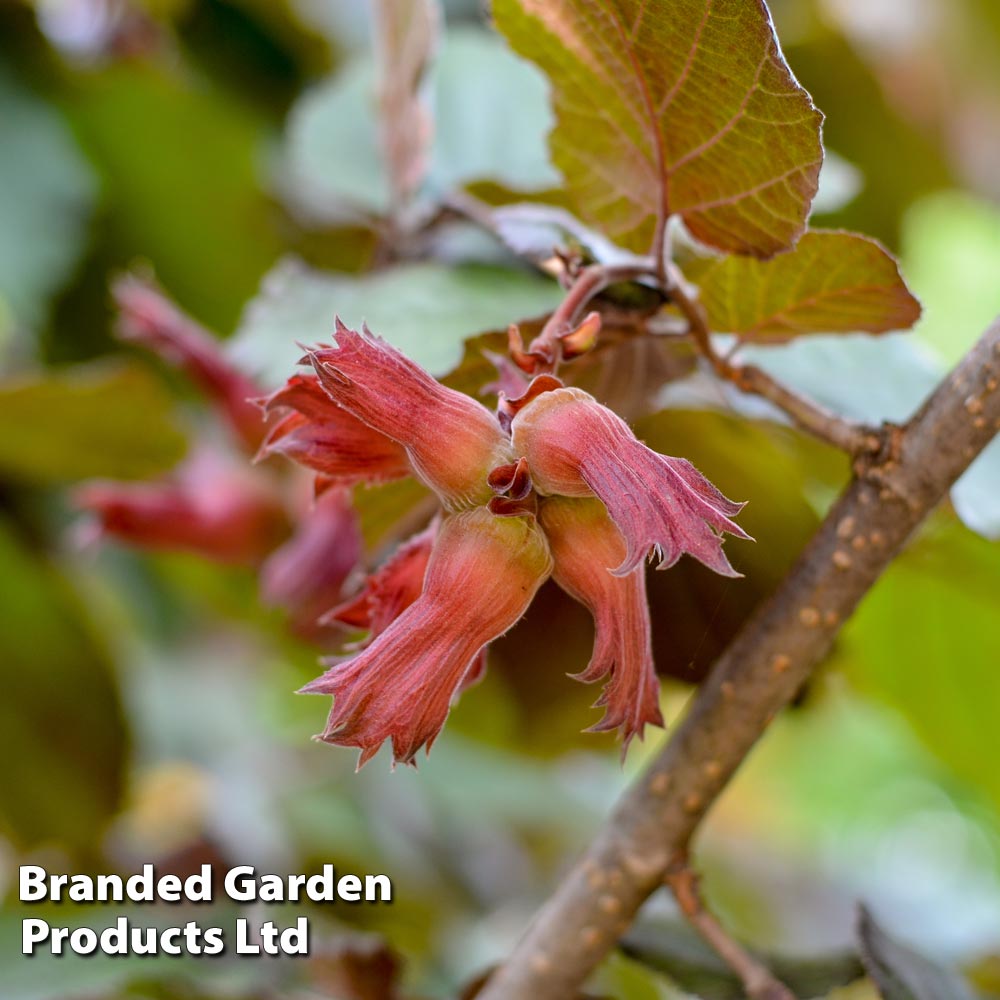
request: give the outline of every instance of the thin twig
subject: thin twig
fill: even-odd
[[[875,474],[856,475],[772,597],[754,612],[712,669],[671,739],[610,815],[590,847],[545,904],[510,957],[491,978],[478,1000],[569,1000],[634,919],[639,906],[662,884],[672,860],[684,850],[710,807],[775,716],[794,697],[829,650],[839,630],[915,530],[1000,429],[1000,323],[999,319],[898,434],[896,453],[874,468]]]
[[[768,400],[786,414],[796,426],[857,459],[869,460],[883,454],[892,440],[894,427],[875,428],[840,416],[787,386],[757,366],[735,364],[715,350],[707,318],[695,288],[689,284],[676,264],[669,259],[668,228],[664,222],[658,225],[654,238],[652,254],[631,265],[610,266],[597,263],[582,268],[573,276],[566,295],[527,350],[532,374],[556,372],[562,360],[560,340],[580,322],[589,303],[608,286],[617,282],[644,280],[659,289],[679,310],[687,325],[687,333],[718,376],[742,391]],[[466,194],[458,194],[449,199],[448,207],[491,232],[495,230],[489,206]]]
[[[652,261],[647,265],[634,265],[616,266],[593,264],[582,268],[574,277],[563,300],[550,317],[543,328],[538,339],[554,339],[576,326],[593,298],[612,284],[652,277]]]
[[[698,875],[690,866],[685,856],[681,855],[671,865],[666,873],[664,881],[673,894],[683,915],[727,965],[739,977],[750,1000],[796,1000],[794,994],[770,972],[767,968],[731,937],[715,916],[707,908],[701,895]]]
[[[711,333],[704,310],[697,298],[697,294],[674,264],[667,262],[667,293],[688,322],[689,332],[696,345],[717,374],[744,392],[761,396],[776,405],[799,427],[826,442],[854,456],[877,453],[883,448],[883,433],[879,430],[837,415],[804,396],[795,392],[758,367],[750,365],[735,365],[716,351],[711,340]]]
[[[854,456],[879,453],[883,446],[883,433],[879,430],[838,415],[789,388],[755,365],[733,365],[727,362],[725,377],[743,392],[757,395],[770,401],[785,413],[797,426],[829,444]]]
[[[655,268],[655,273],[661,287],[665,287],[668,283],[667,264],[670,254],[668,225],[669,221],[669,214],[665,211],[658,213],[652,247],[652,256]]]
[[[592,264],[582,268],[574,275],[562,301],[549,317],[538,336],[531,343],[527,352],[535,361],[533,375],[545,372],[555,373],[562,359],[562,340],[579,325],[589,304],[601,292],[615,283],[655,278],[655,266],[653,260],[634,265],[614,265]]]

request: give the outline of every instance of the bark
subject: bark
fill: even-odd
[[[539,912],[508,960],[496,971],[478,997],[482,1000],[559,1000],[572,997],[625,930],[646,898],[662,884],[673,860],[685,855],[689,840],[717,796],[779,710],[791,700],[827,652],[844,622],[925,518],[945,496],[949,488],[1000,429],[1000,324],[998,320],[904,427],[887,429],[888,446],[878,458],[858,458],[854,477],[772,598],[754,613],[713,668],[672,739],[639,780],[623,796],[592,844]]]

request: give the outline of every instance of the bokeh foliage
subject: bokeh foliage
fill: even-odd
[[[355,777],[351,755],[308,742],[322,722],[322,702],[290,695],[315,673],[315,649],[290,635],[280,614],[260,606],[252,572],[180,555],[80,548],[70,490],[87,477],[148,478],[174,465],[190,442],[221,434],[188,385],[113,340],[108,277],[127,267],[151,268],[178,303],[231,342],[232,357],[269,387],[283,380],[295,358],[294,339],[323,339],[334,310],[369,323],[449,382],[475,395],[494,376],[481,348],[502,349],[507,321],[535,319],[558,302],[559,288],[491,238],[451,219],[397,256],[379,214],[384,208],[365,4],[202,0],[136,3],[111,34],[60,19],[59,3],[0,6],[0,664],[4,694],[0,707],[0,886],[29,858],[66,870],[125,871],[147,860],[180,871],[204,861],[306,872],[329,860],[346,870],[390,872],[399,900],[391,908],[315,914],[324,949],[361,930],[379,935],[405,958],[405,988],[444,997],[499,957],[629,778],[664,737],[651,734],[620,769],[612,739],[579,732],[596,720],[593,691],[563,676],[583,667],[590,643],[588,616],[552,586],[494,652],[487,680],[464,697],[426,767],[390,776],[379,759]],[[891,932],[971,968],[983,989],[999,989],[986,957],[1000,953],[1000,792],[995,724],[1000,705],[1000,447],[994,445],[866,600],[819,678],[767,738],[709,823],[702,846],[711,896],[748,939],[768,948],[818,955],[849,945],[852,900],[866,897]],[[825,140],[860,186],[828,171],[817,225],[869,232],[898,254],[926,313],[913,335],[839,338],[748,350],[745,356],[850,417],[903,419],[999,309],[997,176],[983,167],[1000,148],[1000,24],[989,0],[924,3],[925,21],[890,23],[881,46],[854,2],[776,0],[773,9],[788,61],[826,115]],[[717,578],[690,561],[650,578],[656,654],[672,716],[753,607],[772,591],[848,475],[846,461],[698,373],[684,344],[639,341],[622,327],[576,368],[576,380],[625,414],[652,448],[687,456],[729,495],[750,501],[743,518],[756,543],[729,546],[743,581]],[[427,178],[415,201],[426,212],[463,184],[496,203],[542,197],[560,181],[545,157],[545,80],[489,33],[473,3],[455,3],[429,89],[439,122]],[[322,963],[275,963],[262,977],[230,964],[40,961],[27,976],[5,946],[0,969],[4,997],[301,997],[335,975]],[[381,558],[421,491],[408,482],[357,494],[370,559]],[[626,999],[676,995],[654,960],[614,956],[596,978],[592,991]],[[16,907],[6,905],[0,936],[17,939]]]

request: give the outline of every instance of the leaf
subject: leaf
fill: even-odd
[[[767,257],[792,245],[803,230],[821,166],[820,115],[783,61],[764,0],[494,0],[494,17],[515,50],[538,64],[551,79],[557,124],[550,136],[550,149],[583,218],[629,249],[645,252],[650,247],[658,218],[679,213],[694,236],[716,249]]]
[[[116,810],[123,787],[127,738],[121,705],[111,665],[83,619],[80,608],[60,574],[18,540],[11,524],[0,518],[0,689],[0,753],[5,764],[0,775],[0,828],[22,848],[53,841],[77,855],[94,855],[105,825]]]
[[[512,188],[530,191],[547,189],[559,181],[547,158],[544,136],[551,123],[542,75],[512,55],[495,37],[477,29],[450,30],[428,74],[428,101],[435,120],[423,193],[436,198],[470,182],[491,180]],[[341,221],[361,213],[386,214],[390,206],[392,189],[377,130],[375,113],[376,73],[371,58],[357,59],[333,78],[306,93],[294,106],[289,118],[284,150],[284,175],[281,184],[285,197],[310,215],[322,221]]]
[[[903,224],[902,257],[914,288],[918,288],[925,305],[924,316],[915,333],[950,365],[961,358],[1000,311],[1000,294],[995,276],[1000,266],[1000,213],[993,204],[954,190],[924,198],[909,209]],[[995,441],[975,462],[952,491],[952,501],[967,526],[989,538],[1000,539],[1000,441]]]
[[[844,662],[854,687],[901,713],[922,743],[964,783],[988,795],[1000,810],[1000,777],[996,765],[996,705],[1000,703],[1000,593],[995,585],[1000,576],[1000,549],[969,532],[953,521],[940,521],[895,561],[864,601],[843,632]]]
[[[784,47],[803,84],[826,114],[823,136],[825,148],[832,149],[863,170],[865,185],[854,200],[836,213],[836,225],[875,235],[892,248],[899,247],[899,222],[914,199],[955,183],[947,147],[910,115],[901,114],[899,105],[885,90],[884,64],[861,52],[856,42],[838,30],[803,31],[791,15]],[[806,10],[801,5],[782,3],[783,13]]]
[[[956,363],[969,349],[981,333],[1000,312],[1000,284],[995,280],[1000,267],[1000,211],[995,204],[958,191],[947,191],[922,199],[910,208],[903,220],[902,256],[907,274],[924,301],[925,315],[916,333],[949,364]]]
[[[472,181],[492,180],[515,190],[538,191],[558,186],[559,176],[550,163],[544,137],[552,125],[544,76],[530,65],[515,57],[495,35],[471,29],[450,31],[431,75],[435,138],[432,146],[429,185],[434,194],[445,194]]]
[[[391,186],[379,145],[374,106],[376,73],[372,60],[355,60],[331,80],[305,93],[293,106],[289,116],[278,182],[284,199],[308,215],[325,222],[341,222],[361,212],[387,214],[391,201]]]
[[[115,196],[108,201],[108,227],[115,265],[137,254],[151,262],[161,283],[190,311],[209,327],[230,330],[242,304],[282,250],[276,215],[259,182],[259,147],[265,135],[265,120],[245,101],[213,87],[193,72],[171,72],[163,66],[132,60],[74,77],[64,97],[68,113],[84,148],[101,173],[106,189]]]
[[[920,316],[920,306],[901,277],[896,261],[879,243],[861,235],[836,231],[813,230],[806,233],[794,249],[765,262],[736,256],[718,259],[690,275],[698,285],[712,330],[733,333],[748,341],[784,341],[803,334],[842,332],[880,333],[910,328]]]
[[[551,311],[562,298],[557,284],[524,271],[477,265],[451,267],[435,263],[408,264],[362,277],[317,272],[294,260],[285,260],[266,277],[260,293],[248,306],[236,336],[229,343],[235,362],[267,385],[279,385],[292,370],[301,354],[295,341],[310,344],[330,340],[337,314],[349,325],[358,328],[363,322],[437,376],[450,371],[462,357],[464,338],[487,330],[506,327],[508,323]]]
[[[964,523],[975,532],[991,540],[1000,540],[1000,438],[996,438],[983,452],[962,476],[951,492],[951,499],[956,511]]]
[[[185,452],[185,440],[171,419],[171,400],[153,376],[138,368],[78,367],[62,373],[0,383],[0,425],[8,430],[0,437],[0,474],[35,483],[62,483],[93,477],[130,479],[147,477],[173,466]]]
[[[975,994],[957,973],[934,962],[898,942],[879,926],[868,909],[862,906],[859,911],[858,936],[861,956],[865,966],[884,1000],[974,1000]]]
[[[4,152],[0,160],[0,272],[0,336],[9,318],[20,327],[36,327],[44,320],[50,298],[63,286],[84,246],[92,207],[97,193],[96,178],[55,109],[16,86],[6,75],[0,75],[0,143]]]

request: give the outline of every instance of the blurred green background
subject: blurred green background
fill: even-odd
[[[41,0],[0,4],[0,869],[0,995],[6,998],[388,997],[394,950],[405,995],[447,997],[501,956],[664,733],[649,733],[621,768],[613,740],[579,732],[595,721],[594,691],[564,678],[585,665],[591,637],[587,615],[551,587],[493,654],[487,680],[464,696],[426,765],[390,774],[383,755],[355,776],[353,754],[309,741],[324,721],[325,702],[291,693],[317,673],[317,649],[258,597],[254,567],[217,566],[196,556],[83,543],[71,490],[92,477],[144,480],[169,472],[192,443],[225,438],[219,420],[176,372],[114,339],[108,280],[129,267],[152,271],[171,298],[226,341],[232,358],[266,388],[281,383],[296,360],[294,341],[328,337],[333,312],[368,322],[435,372],[474,392],[490,378],[479,352],[510,319],[538,316],[558,301],[558,288],[468,225],[446,220],[394,242],[373,119],[369,10],[361,0]],[[963,968],[982,991],[1000,995],[1000,455],[995,442],[862,605],[821,674],[770,732],[710,818],[697,845],[710,899],[751,944],[791,957],[817,957],[850,947],[856,900],[867,900],[885,928],[925,952]],[[817,339],[753,352],[756,360],[832,407],[862,419],[904,418],[1000,310],[1000,7],[992,0],[773,0],[773,12],[788,61],[826,115],[827,167],[813,222],[871,233],[896,252],[926,314],[914,334]],[[688,562],[649,579],[666,714],[672,718],[745,615],[775,586],[848,476],[847,462],[695,372],[684,350],[627,341],[582,364],[580,380],[628,415],[652,448],[689,457],[729,496],[750,501],[743,522],[758,544],[727,547],[746,580],[725,581]],[[344,871],[389,873],[397,896],[391,907],[317,907],[312,961],[21,959],[16,865],[40,862],[55,871],[131,871],[146,861],[183,874],[206,862],[306,873],[329,861]],[[466,186],[497,202],[542,196],[559,184],[545,157],[545,81],[489,33],[478,3],[454,0],[429,86],[437,123],[427,180],[417,199],[426,220],[446,194]],[[358,495],[369,560],[381,558],[419,492],[404,484]],[[596,975],[593,993],[628,998],[676,996],[676,980],[617,954]],[[348,946],[368,950],[369,994],[342,955]],[[50,919],[101,924],[115,913],[61,908]],[[176,913],[139,908],[137,922],[178,921]]]

